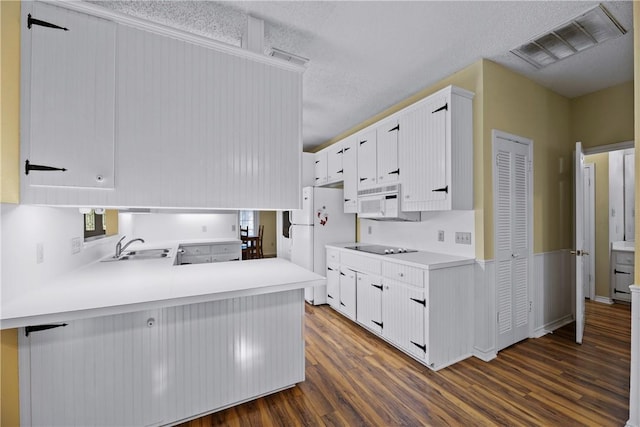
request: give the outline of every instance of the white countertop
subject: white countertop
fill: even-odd
[[[614,251],[631,252],[635,252],[635,242],[633,241],[618,241],[612,243],[612,250]]]
[[[366,246],[366,243],[352,243],[343,243],[326,245],[326,247],[338,249],[342,251],[348,251],[352,253],[364,256],[373,257],[382,260],[392,261],[398,263],[417,267],[429,270],[452,267],[476,263],[474,258],[464,257],[425,251],[421,251],[406,253],[382,255],[348,249],[345,247],[352,246]]]
[[[2,301],[0,316],[0,328],[5,329],[52,322],[56,322],[209,301],[270,293],[322,285],[326,283],[325,278],[283,259],[279,258],[173,266],[178,244],[211,243],[216,239],[207,239],[199,241],[163,242],[131,245],[128,249],[169,248],[171,252],[167,258],[105,262],[97,261],[53,280],[35,291],[27,293],[10,301]],[[226,242],[234,241],[229,239],[220,239]]]

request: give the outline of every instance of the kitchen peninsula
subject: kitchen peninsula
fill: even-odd
[[[304,380],[304,288],[325,284],[324,278],[284,260],[268,259],[186,265],[175,265],[176,245],[169,248],[167,256],[151,259],[137,259],[108,262],[98,261],[53,280],[38,290],[2,303],[1,322],[2,329],[19,327],[21,425],[163,425],[189,419],[292,386]]]

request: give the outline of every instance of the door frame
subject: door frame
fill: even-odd
[[[534,264],[533,247],[534,243],[533,204],[534,185],[533,174],[534,167],[533,160],[533,146],[534,140],[495,129],[492,129],[492,159],[496,159],[496,145],[497,137],[514,143],[525,145],[528,149],[529,165],[527,178],[529,183],[526,197],[528,206],[527,213],[528,233],[529,239],[526,257],[528,261],[527,288],[529,303],[528,321],[529,325],[528,332],[530,338],[534,336],[534,324],[536,305],[536,299],[533,276]],[[497,199],[495,195],[497,192],[497,183],[496,176],[497,170],[495,160],[492,165],[493,227],[493,241],[495,253],[497,234],[496,236],[497,224]],[[496,292],[494,296],[494,316],[497,320],[497,309],[498,305]],[[498,328],[496,327],[494,331],[494,342],[497,347],[498,340]],[[494,288],[498,282],[497,273],[497,268],[494,274]]]
[[[589,264],[589,289],[588,296],[591,302],[595,300],[595,262],[596,258],[595,253],[596,250],[595,243],[595,171],[596,165],[593,163],[586,163],[584,169],[587,173],[590,183],[588,196],[588,200],[585,200],[585,212],[588,212],[588,220],[586,226],[586,233],[589,237],[589,246],[585,248],[590,255]]]

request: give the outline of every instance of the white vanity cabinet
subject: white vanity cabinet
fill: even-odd
[[[399,167],[402,172],[402,211],[454,210],[473,210],[473,137],[472,104],[473,93],[453,86],[450,86],[416,103],[402,111],[399,117],[400,129]]]
[[[344,213],[357,213],[358,172],[357,155],[357,139],[354,137],[350,137],[342,141],[343,151],[342,161],[343,168]]]
[[[355,319],[358,323],[432,369],[440,369],[472,355],[472,338],[473,260],[448,257],[437,254],[409,254],[414,259],[422,259],[426,264],[403,262],[401,257],[363,254],[347,249],[340,249],[339,271],[355,273],[356,293]],[[345,278],[340,275],[340,284],[353,281],[350,275]],[[343,307],[331,306],[352,320]],[[336,251],[334,246],[327,251]],[[440,260],[432,262],[428,259]]]
[[[115,57],[116,25],[110,21],[45,3],[35,2],[25,14],[22,43],[28,55],[23,62],[23,75],[30,76],[23,83],[23,113],[29,124],[22,127],[22,170],[21,179],[29,186],[77,187],[107,189],[114,187],[115,124]],[[46,27],[44,22],[68,29]]]
[[[635,263],[635,256],[633,251],[625,251],[613,249],[611,253],[612,262],[611,267],[612,298],[618,300],[627,301],[631,302],[631,292],[629,286],[634,285]]]
[[[83,427],[98,425],[158,425],[164,422],[165,377],[166,371],[163,347],[162,309],[70,321],[63,326],[46,329],[20,328],[21,425],[58,425]]]
[[[302,68],[294,65],[179,31],[122,17],[85,2],[59,2],[54,6],[37,2],[21,2],[25,33],[22,45],[22,117],[21,151],[23,164],[66,168],[65,172],[32,170],[21,178],[21,202],[31,204],[101,207],[134,207],[286,209],[299,204],[301,176]],[[51,20],[73,28],[66,31],[32,25],[31,30],[26,29],[28,13],[34,18]]]

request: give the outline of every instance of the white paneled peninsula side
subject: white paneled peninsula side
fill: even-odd
[[[98,261],[43,284],[39,289],[2,302],[1,328],[19,328],[20,411],[22,425],[166,425],[189,419],[292,386],[304,380],[304,288],[325,284],[324,278],[285,260],[272,259],[181,265],[174,263],[178,245],[169,248],[168,257],[105,262]]]

